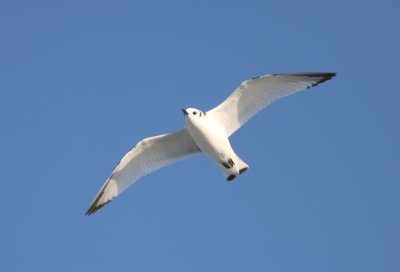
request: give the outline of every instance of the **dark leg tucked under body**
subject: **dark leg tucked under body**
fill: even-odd
[[[234,161],[230,158],[226,161],[227,162],[223,161],[222,164],[226,169],[230,169],[231,168],[235,165]]]
[[[241,167],[239,170],[239,175],[240,175],[245,172],[249,169],[248,165],[246,164],[238,158],[239,161],[238,162]],[[235,165],[234,161],[230,158],[226,161],[221,162],[221,163],[226,169],[230,169]],[[229,181],[231,181],[237,177],[237,175],[232,173],[227,176],[226,175],[226,180]]]
[[[239,175],[245,172],[249,169],[248,165],[244,162],[236,155],[236,158],[234,158],[226,156],[221,156],[220,164],[220,168],[224,174],[224,176],[227,181],[231,181],[237,177]]]

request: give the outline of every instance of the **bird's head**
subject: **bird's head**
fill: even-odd
[[[188,118],[192,120],[197,119],[204,118],[206,116],[206,112],[203,111],[198,109],[192,108],[188,108],[186,109],[182,109],[182,111],[185,116],[185,118]]]

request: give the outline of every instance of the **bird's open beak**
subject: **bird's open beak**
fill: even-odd
[[[188,115],[188,113],[185,109],[181,109],[184,115]]]

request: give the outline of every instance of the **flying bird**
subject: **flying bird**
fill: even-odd
[[[204,153],[215,162],[222,172],[226,180],[231,181],[250,168],[235,152],[230,145],[229,137],[259,111],[275,100],[315,86],[334,77],[337,73],[316,72],[312,73],[278,74],[266,75],[243,81],[228,98],[216,107],[206,112],[195,108],[182,109],[186,123],[185,127],[177,131],[170,133],[143,139],[123,157],[110,176],[98,192],[85,215],[91,215],[110,201],[135,182],[142,176],[168,165],[197,154]]]

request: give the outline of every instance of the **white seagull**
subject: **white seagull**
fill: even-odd
[[[229,137],[259,111],[277,99],[315,86],[334,77],[337,73],[316,72],[312,73],[278,74],[266,75],[243,81],[226,100],[212,110],[206,112],[195,108],[182,109],[186,122],[186,126],[175,132],[144,139],[140,142],[124,156],[111,175],[106,181],[97,194],[85,215],[91,215],[110,201],[135,182],[142,176],[170,164],[197,154],[204,153],[212,159],[222,171],[225,179],[229,181],[248,170],[249,166],[235,153],[230,144]]]

